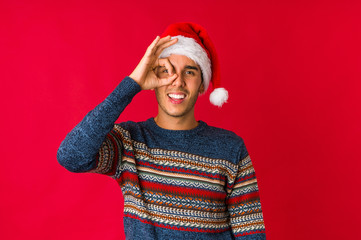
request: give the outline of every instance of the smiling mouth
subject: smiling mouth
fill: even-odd
[[[173,99],[184,99],[185,97],[185,95],[183,94],[168,94],[168,98],[169,97]]]
[[[182,103],[186,96],[185,94],[177,94],[169,93],[171,94],[167,94],[167,95],[172,103],[177,104]]]

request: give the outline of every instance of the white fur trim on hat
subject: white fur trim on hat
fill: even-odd
[[[201,69],[203,77],[205,92],[208,88],[212,76],[211,63],[205,50],[192,38],[185,37],[180,35],[172,37],[178,39],[177,43],[168,47],[160,54],[159,58],[165,58],[170,56],[171,54],[182,55],[186,56],[191,59],[198,64]]]
[[[213,90],[213,91],[210,95],[210,101],[212,104],[217,106],[220,107],[225,103],[227,102],[228,98],[228,91],[224,88],[217,88]]]

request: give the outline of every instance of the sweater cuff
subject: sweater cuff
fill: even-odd
[[[140,92],[141,91],[141,87],[140,86],[135,80],[128,76],[126,76],[121,82],[120,84],[123,84],[129,87],[129,91],[134,94],[133,95],[133,96]]]
[[[142,90],[138,83],[128,76],[122,80],[114,90],[107,98],[106,100],[112,104],[112,105],[119,106],[124,105],[121,103],[124,103],[124,99],[126,99],[129,101],[127,104],[129,103],[132,98],[138,93]]]

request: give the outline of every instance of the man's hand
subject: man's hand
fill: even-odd
[[[133,72],[129,76],[137,82],[140,86],[142,90],[154,89],[155,88],[171,84],[177,75],[173,73],[173,67],[168,59],[159,59],[159,56],[164,49],[174,44],[179,40],[175,38],[171,40],[170,36],[165,37],[160,39],[158,35],[147,49],[143,57]],[[159,74],[159,70],[163,72],[163,74]]]

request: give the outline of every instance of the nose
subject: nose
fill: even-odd
[[[172,84],[172,86],[177,87],[184,87],[185,83],[185,82],[183,78],[182,74],[177,74],[177,76],[174,80]]]

